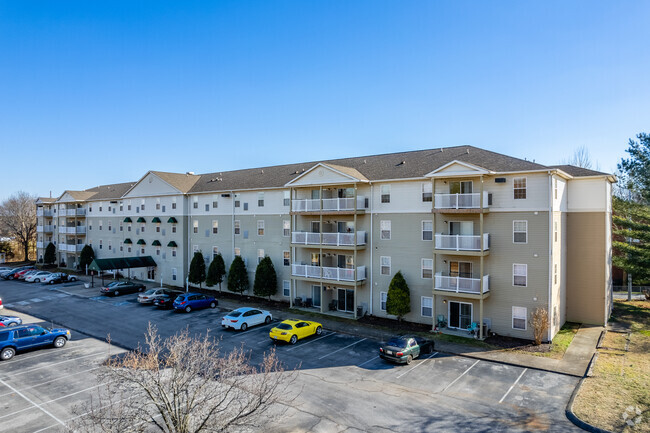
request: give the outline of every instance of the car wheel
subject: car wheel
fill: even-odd
[[[296,335],[292,335],[290,339],[290,344],[296,344],[297,340],[297,336]]]
[[[74,282],[78,280],[74,277],[71,277],[70,280],[72,282]]]
[[[33,281],[36,283],[40,283],[40,278],[39,280],[38,278]]]
[[[15,322],[10,323],[8,325],[9,327],[16,326],[17,326],[17,323]]]
[[[216,303],[215,302],[211,302],[213,303],[210,303],[210,308],[214,308],[216,307]]]
[[[142,292],[144,289],[144,287],[139,287],[138,290],[138,292]]]
[[[59,336],[54,340],[53,344],[55,348],[61,348],[65,345],[67,341],[65,337]]]
[[[188,306],[185,308],[185,312],[187,313],[191,312],[191,308],[192,307]]]
[[[12,347],[8,347],[3,349],[0,353],[0,359],[4,361],[12,359],[15,354],[15,349],[11,348]]]
[[[12,276],[8,277],[8,280],[13,280],[14,278],[15,277]]]
[[[246,331],[248,327],[249,326],[245,323],[242,323],[241,327],[240,328],[241,331]]]
[[[116,291],[114,292],[113,293],[114,296],[119,296],[120,291],[119,293],[119,291]]]
[[[315,334],[317,335],[321,335],[322,333],[322,328],[323,327],[319,326],[316,329]]]
[[[51,285],[53,285],[54,284],[54,280],[50,280],[48,283]]]
[[[413,356],[409,354],[406,359],[406,364],[409,365],[411,364],[413,360]]]
[[[270,316],[267,316],[265,319],[265,324],[267,324],[267,325],[271,323],[271,319],[272,320]]]

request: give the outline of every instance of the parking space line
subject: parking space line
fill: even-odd
[[[25,400],[34,407],[38,408],[40,410],[44,413],[52,418],[60,424],[65,427],[65,423],[48,411],[30,399],[12,386],[1,379],[0,380],[0,384],[1,384],[7,387],[23,398]],[[31,407],[27,408],[31,410]]]
[[[442,393],[444,392],[460,379],[472,369],[480,360],[478,360],[474,363],[468,368],[458,377],[444,388],[441,392]]]
[[[361,367],[361,366],[366,364],[379,358],[380,358],[379,356],[375,356],[375,357],[368,360],[362,363],[357,365],[357,367]]]
[[[259,326],[259,325],[253,326],[255,327],[250,327],[245,331],[238,331],[236,335],[235,335],[230,338],[237,338],[252,331],[258,330],[269,327],[269,326],[273,326],[276,324],[272,322],[271,323]]]
[[[499,403],[502,403],[508,395],[517,384],[527,370],[527,368],[525,368],[513,384],[512,384],[508,390],[499,401]]]
[[[398,379],[412,371],[416,368],[423,364],[424,364],[425,361],[432,358],[439,353],[437,352],[433,353],[433,354],[426,358],[421,362],[416,365],[410,369],[402,373],[396,377]]]
[[[12,376],[15,376],[27,373],[57,365],[64,363],[75,361],[81,359],[87,358],[92,356],[105,355],[105,351],[101,353],[85,355],[83,356],[65,360],[30,369],[24,370],[14,373],[12,373]]]
[[[366,340],[366,338],[364,338],[360,340],[344,347],[335,351],[329,353],[317,359],[319,359],[320,360],[328,356],[343,350],[355,345],[361,342]]]
[[[76,376],[80,374],[89,372],[97,369],[100,367],[94,367],[92,368],[75,372],[67,375],[59,376],[53,379],[36,384],[21,388],[23,391],[29,389],[35,388],[41,386],[63,379],[67,378],[71,376]],[[5,394],[0,394],[0,398],[11,394],[10,392]]]
[[[321,339],[326,338],[335,334],[336,334],[336,332],[332,332],[326,335],[307,342],[302,344],[299,346],[294,346],[286,350],[286,351],[290,351],[295,349],[299,347],[302,347],[308,344],[312,343]]]

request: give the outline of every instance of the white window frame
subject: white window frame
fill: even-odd
[[[421,316],[424,317],[433,317],[433,297],[421,296]],[[427,315],[424,314],[424,309],[426,308],[430,308],[431,312],[431,314]],[[430,306],[425,306],[425,301],[430,302]]]
[[[528,242],[528,221],[526,220],[513,220],[513,244],[527,244]],[[515,234],[517,234],[518,233],[524,233],[526,238],[525,242],[519,242],[515,240]],[[525,231],[517,230],[516,229],[516,224],[521,223],[525,224]]]
[[[175,281],[176,281],[177,277],[177,269],[175,268],[171,268],[172,280]]]
[[[290,297],[291,295],[291,281],[289,280],[283,280],[282,286],[283,294],[284,297]]]
[[[384,184],[380,186],[380,203],[385,204],[386,204],[390,203],[391,195],[391,191],[390,184]]]
[[[236,256],[240,256],[241,258],[241,249],[239,247],[235,247],[234,250],[234,255]]]
[[[527,178],[525,177],[515,177],[517,178],[513,178],[513,199],[518,200],[523,200],[527,199]],[[523,187],[519,186],[518,188],[516,185],[518,181],[521,182],[523,181]],[[523,191],[523,197],[517,197],[517,192],[520,192]]]
[[[258,192],[258,202],[257,200],[258,207],[264,207],[264,192]]]
[[[386,311],[387,297],[387,292],[382,291],[381,293],[380,291],[380,303],[379,305],[380,311]]]
[[[557,242],[558,240],[558,225],[557,221],[554,221],[554,242]]]
[[[513,330],[518,330],[527,331],[527,307],[512,306],[512,312],[511,325]],[[523,328],[515,327],[515,319],[519,320],[523,320],[524,326]],[[523,317],[521,316],[523,312]],[[514,314],[518,314],[517,316]]]
[[[392,269],[391,264],[392,260],[390,256],[381,256],[380,259],[380,274],[383,275],[390,276],[391,274]],[[388,272],[386,273],[385,274],[384,270],[386,267]]]
[[[429,182],[424,182],[426,183],[422,183],[421,191],[422,193],[421,198],[422,202],[432,202],[433,198],[433,191],[432,184]]]
[[[422,258],[421,261],[421,278],[424,279],[432,279],[433,277],[433,259],[426,258]],[[431,276],[429,277],[425,277],[424,274],[425,270],[429,270],[431,272]],[[425,266],[425,262],[430,264],[430,268],[429,266]]]
[[[194,234],[198,234],[199,225],[199,221],[195,219],[194,221],[193,219],[193,232]]]
[[[214,209],[218,208],[218,195],[213,195],[212,206],[213,210]]]
[[[263,220],[257,220],[257,232],[258,236],[264,236],[265,232],[265,221]]]
[[[514,263],[513,266],[513,276],[512,283],[513,287],[527,287],[527,264],[520,264]],[[524,277],[525,279],[525,284],[521,285],[522,284],[515,284],[515,277]],[[523,267],[524,273],[516,273],[517,266],[518,267]]]
[[[264,249],[258,249],[257,252],[257,262],[258,264],[264,259],[265,255]]]
[[[234,234],[236,235],[240,235],[241,233],[241,221],[239,220],[234,220]]]
[[[199,252],[199,246],[195,244],[194,246],[193,244],[193,254],[197,254],[195,253]]]
[[[218,254],[219,254],[219,250],[218,246],[213,246],[212,249],[212,259],[213,261]]]
[[[381,220],[380,223],[380,240],[391,240],[392,232],[391,226],[392,228],[391,220]]]
[[[218,234],[218,220],[213,220],[212,223],[212,234]]]
[[[283,265],[286,266],[290,266],[291,262],[291,259],[290,250],[287,250],[283,251]]]
[[[283,205],[285,206],[289,206],[290,204],[290,191],[285,191],[287,190],[283,191]]]
[[[422,232],[421,233],[421,237],[422,241],[427,241],[425,242],[433,241],[433,221],[431,220],[422,220],[421,225]],[[430,232],[430,239],[425,239],[425,234],[426,232]],[[430,230],[425,230],[425,224],[428,224],[426,223],[430,224]]]
[[[291,234],[291,221],[289,220],[283,220],[283,237],[289,237]]]
[[[193,199],[193,207],[194,209],[198,209],[198,196],[194,196]]]

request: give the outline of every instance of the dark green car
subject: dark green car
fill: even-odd
[[[424,354],[429,354],[433,352],[434,348],[434,342],[418,336],[397,336],[391,338],[388,342],[379,348],[379,356],[383,359],[398,363],[410,364],[412,360]]]

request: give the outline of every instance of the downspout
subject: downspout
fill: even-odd
[[[370,231],[368,237],[370,245],[370,262],[369,266],[370,280],[370,291],[369,314],[372,315],[373,313],[373,307],[374,303],[373,292],[373,288],[374,284],[373,279],[373,242],[373,213],[372,215],[373,205],[372,201],[373,195],[373,190],[374,186],[370,181],[370,195],[369,199],[370,221]],[[355,227],[355,230],[359,229]]]
[[[548,191],[549,203],[549,213],[548,234],[549,238],[548,273],[548,316],[549,324],[547,334],[547,338],[550,343],[551,337],[553,325],[552,318],[552,288],[553,276],[552,272],[553,260],[553,203],[553,176],[549,170],[549,187]]]
[[[191,220],[192,212],[192,207],[190,204],[189,195],[185,195],[184,199],[184,204],[188,210],[188,219],[186,224],[187,228],[187,246],[186,263],[184,263],[185,273],[185,282],[186,292],[190,291],[189,290],[189,265],[191,261],[190,257],[191,251],[191,228],[192,218]]]

